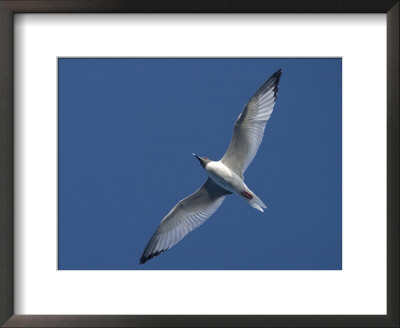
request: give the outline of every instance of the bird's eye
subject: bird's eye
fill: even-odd
[[[207,157],[203,157],[203,159],[207,160],[208,158]]]

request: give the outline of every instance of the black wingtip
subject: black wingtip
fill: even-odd
[[[281,74],[282,76],[282,72],[281,68],[273,74],[271,78],[276,80],[275,85],[278,85],[280,80]]]
[[[273,80],[273,86],[274,98],[277,98],[279,86],[280,79],[282,74],[282,72],[281,68],[275,72],[271,77],[270,79]]]
[[[282,72],[281,68],[271,75],[257,91],[254,96],[255,97],[259,96],[270,90],[272,90],[274,94],[274,98],[276,98],[278,93],[279,84],[282,73]]]
[[[167,250],[168,249],[164,249],[164,250],[157,251],[149,254],[149,255],[146,256],[143,254],[140,259],[139,264],[143,264],[147,262],[149,260],[161,254]]]
[[[279,84],[282,73],[282,71],[283,70],[279,69],[269,77],[267,81],[263,84],[262,88],[270,88],[271,86],[274,88],[276,88]]]

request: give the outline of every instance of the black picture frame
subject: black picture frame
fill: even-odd
[[[201,326],[208,327],[399,327],[399,130],[399,0],[393,0],[88,0],[84,1],[74,0],[0,0],[0,323],[5,327],[197,327]],[[15,13],[385,13],[387,17],[387,315],[257,315],[253,316],[205,315],[115,315],[15,315],[13,288],[14,281],[13,258],[14,169],[13,118],[13,18]]]

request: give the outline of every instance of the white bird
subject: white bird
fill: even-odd
[[[208,175],[206,182],[195,192],[178,203],[163,219],[148,243],[140,259],[141,264],[162,253],[176,244],[185,237],[188,233],[201,225],[219,208],[226,196],[233,193],[238,195],[259,211],[263,212],[264,203],[245,185],[243,175],[255,156],[262,140],[266,124],[270,117],[274,107],[281,75],[280,68],[264,83],[246,105],[236,121],[231,142],[224,156],[218,161],[213,161],[205,157],[194,156],[198,159]]]

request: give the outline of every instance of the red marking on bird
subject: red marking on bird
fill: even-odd
[[[246,191],[242,191],[241,193],[244,197],[248,199],[252,199],[253,197],[250,193]]]

